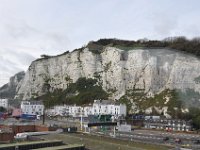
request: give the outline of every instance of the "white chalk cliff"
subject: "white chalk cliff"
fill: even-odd
[[[106,91],[111,90],[113,91],[112,99],[118,99],[125,94],[125,90],[138,89],[144,89],[148,96],[151,96],[164,90],[165,89],[179,89],[183,90],[188,88],[200,93],[200,59],[192,55],[182,53],[178,51],[166,49],[136,49],[127,51],[107,46],[98,54],[93,53],[86,47],[81,50],[77,50],[72,52],[66,53],[62,55],[53,57],[38,59],[31,64],[22,81],[18,86],[18,91],[16,97],[20,97],[24,99],[29,99],[35,95],[39,96],[45,93],[48,85],[49,90],[51,91],[58,88],[65,89],[70,82],[75,82],[79,77],[93,78],[97,78]],[[66,76],[70,80],[66,80]]]

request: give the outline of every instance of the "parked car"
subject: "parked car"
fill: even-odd
[[[195,139],[194,144],[200,144],[200,140],[196,140]]]
[[[163,141],[168,141],[169,139],[169,137],[165,137],[164,136]]]
[[[176,143],[180,144],[182,142],[181,139],[177,138],[175,140]]]

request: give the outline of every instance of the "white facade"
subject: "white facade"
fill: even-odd
[[[23,114],[38,115],[43,115],[44,108],[44,104],[43,106],[42,102],[38,101],[22,101],[21,104],[21,109]]]
[[[69,105],[58,106],[54,106],[52,109],[48,109],[46,112],[47,114],[52,116],[56,115],[60,115],[63,116],[63,115],[67,116],[67,115],[75,117],[80,117],[82,114],[85,118],[86,117],[89,115],[111,115],[117,117],[122,116],[126,116],[126,105],[122,104],[115,104],[109,101],[103,100],[104,101],[96,100],[95,100],[93,104],[93,105],[83,107],[74,105],[69,106]]]
[[[65,116],[69,115],[69,106],[65,105],[61,106],[54,106],[53,108],[49,109],[46,110],[46,114],[51,116],[55,116],[60,115],[61,116]]]
[[[117,117],[120,116],[126,116],[126,111],[127,113],[126,106],[127,105],[121,104],[115,104],[109,101],[103,100],[104,101],[96,100],[95,100],[92,107],[93,107],[92,110],[93,108],[93,113],[90,115],[99,115],[103,114],[108,115],[112,115]]]
[[[83,115],[83,110],[84,108],[83,107],[74,105],[75,106],[70,106],[69,109],[69,115],[75,117],[81,116],[82,113]]]
[[[81,112],[83,112],[83,108],[81,106],[71,105],[59,105],[57,106],[52,107],[54,108],[48,109],[46,110],[46,114],[50,116],[58,116],[56,115],[63,116],[71,116],[75,117],[77,116],[81,116]]]
[[[0,107],[3,107],[7,109],[8,107],[8,99],[0,99]]]
[[[85,106],[87,107],[84,107],[83,111],[83,115],[86,116],[93,114],[94,114],[94,112],[93,107],[89,106]]]

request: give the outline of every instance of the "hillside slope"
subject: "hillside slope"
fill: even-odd
[[[6,84],[0,88],[0,98],[6,98],[13,99],[17,93],[18,92],[18,88],[17,87],[24,77],[25,76],[25,72],[21,71],[23,72],[20,72],[16,74],[12,77],[10,78],[10,82],[7,84]]]

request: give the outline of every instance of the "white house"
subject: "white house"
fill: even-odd
[[[22,101],[21,104],[21,109],[23,114],[38,115],[43,115],[44,107],[43,103],[40,101]]]
[[[3,107],[7,109],[8,107],[8,99],[0,99],[0,107]]]
[[[52,108],[46,110],[46,114],[51,116],[55,116],[60,115],[61,116],[65,116],[69,115],[69,107],[71,106],[65,105],[59,105],[55,106]]]
[[[69,115],[75,117],[81,116],[82,113],[83,115],[83,110],[84,108],[80,106],[72,105],[74,106],[70,106],[69,109]]]
[[[126,105],[122,104],[115,104],[114,102],[106,100],[95,100],[93,104],[93,113],[91,114],[95,115],[99,115],[104,114],[108,115],[109,114],[117,117],[120,116],[126,116],[127,111],[126,109]]]

